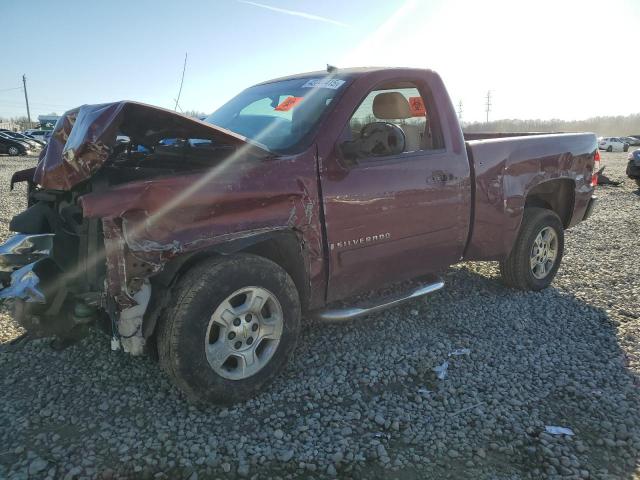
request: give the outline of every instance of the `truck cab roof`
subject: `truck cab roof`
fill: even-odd
[[[257,85],[263,85],[283,81],[309,78],[326,77],[345,79],[355,79],[355,78],[379,72],[391,71],[398,72],[428,72],[433,73],[433,71],[428,69],[423,69],[404,67],[352,67],[348,68],[338,68],[331,71],[321,70],[303,73],[280,77],[256,84]]]

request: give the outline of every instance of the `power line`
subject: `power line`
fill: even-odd
[[[13,87],[15,88],[10,88],[0,89],[0,92],[16,90],[20,90],[24,87]]]

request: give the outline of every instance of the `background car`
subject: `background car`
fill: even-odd
[[[623,142],[627,143],[631,146],[640,146],[640,138],[637,138],[633,136],[627,136],[623,137],[619,137]]]
[[[640,189],[640,149],[637,149],[629,153],[628,158],[628,162],[626,172],[627,176],[635,181]]]
[[[4,132],[0,132],[0,153],[6,153],[13,156],[18,155],[24,155],[30,153],[30,145],[17,139],[11,137]]]
[[[621,152],[625,152],[629,149],[629,144],[627,144],[622,140],[618,137],[601,137],[598,142],[599,149],[604,150],[608,152],[615,152],[613,151]]]
[[[0,132],[13,138],[27,143],[34,149],[40,149],[46,145],[46,143],[42,141],[32,138],[20,133],[8,130],[2,129]]]

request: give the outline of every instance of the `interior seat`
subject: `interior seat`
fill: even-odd
[[[372,113],[377,119],[384,120],[403,120],[412,118],[412,115],[408,100],[400,92],[385,92],[379,94],[374,97],[372,108]],[[406,137],[405,152],[421,150],[422,146],[422,139],[424,135],[424,131],[417,125],[402,122],[397,124],[403,131]]]

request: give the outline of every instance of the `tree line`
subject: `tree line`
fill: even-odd
[[[592,132],[600,136],[617,136],[640,135],[640,113],[623,116],[601,116],[580,120],[569,121],[557,119],[545,120],[533,119],[529,120],[511,119],[505,119],[488,122],[463,122],[463,131],[468,132],[573,132]]]

